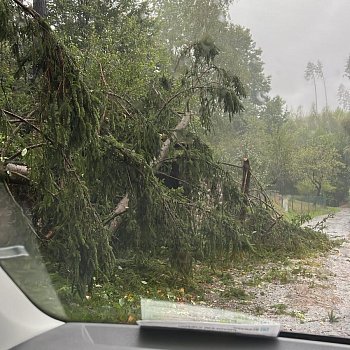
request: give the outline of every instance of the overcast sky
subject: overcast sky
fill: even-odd
[[[309,111],[314,99],[314,92],[312,84],[304,79],[304,73],[307,63],[321,61],[324,67],[324,73],[326,80],[329,104],[333,108],[337,108],[337,89],[341,83],[350,87],[350,81],[343,77],[347,58],[350,54],[350,0],[235,0],[230,12],[232,22],[250,28],[254,40],[263,51],[262,57],[265,64],[265,73],[272,76],[272,95],[278,94],[286,100],[288,106],[296,109],[299,105],[303,106],[305,112]],[[325,106],[324,90],[320,80],[318,84],[319,109]]]

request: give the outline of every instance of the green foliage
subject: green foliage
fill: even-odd
[[[168,0],[152,1],[152,5],[158,18],[160,28],[159,35],[162,41],[166,42],[170,51],[174,48],[180,48],[185,44],[199,40],[207,36],[218,38],[223,29],[227,23],[228,13],[228,6],[233,0],[221,0],[213,2],[206,0],[195,1],[187,0]]]
[[[0,33],[0,40],[1,42],[11,35],[13,30],[10,19],[11,13],[11,9],[4,3],[6,2],[1,2],[0,5],[0,26],[2,29]]]
[[[220,293],[223,298],[227,299],[232,300],[232,298],[239,300],[249,300],[252,298],[243,288],[239,287],[232,287],[230,288],[226,288],[225,291]]]
[[[189,274],[192,261],[190,238],[187,232],[198,212],[206,209],[195,206],[191,211],[191,200],[199,200],[193,189],[169,189],[157,179],[154,169],[154,160],[158,156],[161,144],[159,134],[176,126],[178,116],[171,108],[196,111],[202,124],[209,128],[212,111],[220,105],[230,116],[243,108],[240,99],[245,93],[237,76],[231,76],[213,63],[218,51],[212,41],[191,43],[183,57],[182,72],[165,90],[158,77],[167,75],[166,69],[160,74],[156,73],[156,65],[163,60],[150,46],[157,47],[152,39],[152,21],[143,5],[127,3],[118,27],[99,20],[101,3],[78,7],[81,12],[67,11],[68,2],[57,2],[50,13],[56,27],[57,35],[52,31],[44,20],[24,8],[21,14],[5,0],[0,3],[5,26],[1,30],[2,46],[16,42],[15,58],[19,67],[13,79],[9,70],[6,76],[6,84],[10,87],[22,82],[18,89],[23,96],[31,96],[24,111],[34,110],[35,127],[28,125],[28,130],[20,130],[15,139],[23,150],[28,143],[42,141],[45,145],[34,150],[28,160],[36,225],[43,238],[49,239],[44,250],[45,254],[55,260],[60,261],[67,267],[71,281],[81,296],[92,286],[93,277],[109,277],[114,266],[115,254],[144,247],[146,254],[157,251],[165,245],[172,264],[182,273]],[[218,198],[221,171],[211,160],[211,151],[196,138],[191,148],[181,159],[181,170],[194,187],[201,187],[205,191],[207,176],[211,173],[215,180],[210,185]],[[106,224],[118,201],[127,192],[130,197],[130,209],[117,232],[111,232]],[[121,69],[108,62],[111,58],[128,64]],[[10,123],[5,123],[4,131],[8,141],[12,132]],[[106,16],[115,17],[115,10],[111,3]],[[122,35],[119,42],[110,42],[113,35]],[[128,85],[127,97],[118,93]],[[92,54],[87,61],[82,58],[90,49]],[[77,31],[73,41],[67,31]],[[134,65],[129,64],[131,56],[135,57]],[[203,207],[214,205],[204,200]],[[97,85],[95,92],[88,84]],[[100,78],[103,85],[96,84]],[[91,69],[92,75],[85,76]],[[71,52],[76,53],[76,61]],[[23,22],[21,28],[16,25]],[[17,109],[17,104],[10,107]]]
[[[74,321],[83,321],[129,323],[135,323],[137,319],[140,319],[140,298],[154,298],[162,300],[172,301],[191,302],[195,303],[203,299],[203,291],[199,284],[178,278],[174,270],[170,269],[168,265],[163,261],[158,259],[148,259],[138,263],[132,257],[129,259],[118,259],[112,277],[108,282],[94,278],[92,288],[92,292],[82,299],[73,294],[68,281],[62,272],[58,273],[59,266],[55,265],[49,265],[50,275],[69,320]]]
[[[280,258],[284,258],[292,256],[295,258],[302,258],[307,255],[314,254],[318,252],[324,252],[332,248],[333,244],[328,238],[326,234],[316,232],[310,229],[303,229],[294,224],[291,224],[285,221],[281,220],[274,227],[270,234],[264,235],[258,235],[253,242],[255,244],[264,247],[263,250],[265,250],[264,254],[274,254]]]
[[[162,258],[154,259],[149,258],[136,260],[131,255],[117,260],[113,275],[107,283],[102,279],[94,279],[92,293],[87,295],[83,300],[72,294],[68,280],[63,277],[66,273],[59,270],[59,266],[49,266],[53,282],[70,320],[82,321],[134,323],[140,316],[140,297],[200,304],[204,302],[204,294],[208,289],[208,284],[212,284],[214,280],[220,280],[224,288],[220,293],[220,300],[236,300],[244,302],[253,297],[245,291],[244,285],[235,285],[235,274],[211,270],[206,263],[201,264],[196,260],[195,272],[191,278],[184,278],[178,274],[176,270],[170,268]],[[298,275],[307,276],[311,273],[300,265],[292,270],[289,266],[281,267],[288,257],[304,259],[309,256],[329,249],[331,244],[325,235],[309,230],[296,229],[289,225],[282,225],[264,239],[259,235],[253,235],[252,240],[259,250],[253,251],[240,250],[239,258],[229,262],[225,265],[216,264],[215,268],[222,267],[224,272],[229,265],[243,270],[249,276],[249,285],[256,285],[266,282],[288,283],[296,279]],[[276,313],[283,312],[285,307],[276,305]],[[262,273],[261,266],[267,263],[267,270]],[[270,263],[277,263],[278,268],[271,268]],[[295,236],[287,239],[285,232]]]
[[[309,144],[304,148],[300,148],[295,160],[296,177],[302,179],[306,179],[311,182],[314,186],[316,194],[319,196],[325,183],[337,175],[342,169],[343,165],[340,161],[339,153],[333,145],[329,137],[322,135],[323,136],[311,139]],[[305,164],[308,166],[301,166],[298,164]]]
[[[174,40],[166,43],[156,40],[164,36],[164,21],[173,5],[166,1],[155,7],[138,1],[104,2],[85,1],[72,2],[64,1],[50,2],[48,21],[54,24],[55,30],[25,7],[17,9],[10,0],[0,0],[0,17],[3,25],[0,29],[2,89],[0,96],[1,109],[9,109],[21,122],[17,128],[3,110],[0,131],[7,146],[1,150],[2,163],[17,162],[24,166],[30,183],[28,193],[36,227],[43,242],[41,250],[50,261],[61,265],[59,269],[73,285],[73,293],[62,286],[62,294],[74,303],[76,291],[82,297],[94,290],[99,308],[108,298],[115,317],[123,321],[137,312],[134,302],[125,297],[130,290],[113,290],[118,257],[130,256],[139,271],[148,260],[156,257],[170,265],[172,280],[190,280],[195,259],[208,262],[213,266],[231,261],[240,254],[256,254],[260,245],[270,254],[309,250],[314,237],[285,222],[275,222],[274,212],[257,201],[249,202],[239,193],[236,174],[223,168],[218,162],[204,135],[212,130],[213,125],[227,129],[224,135],[226,151],[234,143],[236,155],[239,143],[256,152],[256,168],[263,178],[272,173],[279,182],[290,170],[281,158],[264,163],[274,149],[285,149],[285,155],[290,156],[286,132],[287,116],[283,101],[278,97],[261,101],[261,95],[269,91],[269,82],[263,74],[261,51],[256,48],[248,31],[226,23],[228,1],[220,1],[211,6],[207,0],[191,4],[182,0],[179,12],[209,9],[208,16],[197,17],[205,22],[199,28],[189,22],[183,27],[169,28]],[[123,213],[115,213],[126,194],[129,201]],[[216,38],[220,32],[232,39],[226,46]],[[327,239],[317,236],[320,250],[327,246]],[[248,109],[239,122],[246,94]],[[270,129],[269,122],[279,126],[279,134]],[[281,167],[281,174],[274,174],[270,167]],[[269,145],[269,137],[274,138],[275,144]],[[136,281],[150,282],[139,276]],[[101,293],[96,284],[105,286]],[[184,124],[184,116],[189,116],[189,122]],[[23,122],[22,115],[31,120]],[[21,156],[23,148],[29,153]],[[257,125],[259,133],[253,131]]]
[[[297,214],[296,216],[292,217],[291,222],[292,224],[297,226],[298,227],[299,227],[306,222],[310,220],[311,220],[311,216],[308,212],[307,214]]]

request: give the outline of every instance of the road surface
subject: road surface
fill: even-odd
[[[207,289],[205,299],[208,305],[246,312],[279,321],[283,330],[306,333],[350,337],[350,208],[344,208],[332,217],[326,220],[323,229],[332,239],[344,239],[343,243],[326,254],[316,257],[303,260],[292,259],[286,263],[271,263],[251,271],[240,271],[233,269],[227,270],[224,281],[219,275]],[[313,226],[325,217],[317,217],[306,225]],[[221,298],[231,293],[235,297],[229,298]]]

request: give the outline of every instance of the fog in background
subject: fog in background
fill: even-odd
[[[263,51],[262,58],[265,63],[265,72],[272,77],[272,96],[278,94],[286,100],[288,107],[296,110],[301,104],[305,113],[309,111],[314,101],[314,91],[312,81],[305,81],[304,74],[306,66],[309,61],[316,63],[319,59],[323,65],[328,95],[328,103],[331,108],[338,107],[337,94],[338,87],[342,83],[349,87],[350,81],[343,76],[347,58],[350,54],[350,0],[235,0],[230,10],[231,19],[233,23],[241,25],[250,29],[252,34],[252,38]],[[318,92],[318,107],[320,111],[325,105],[325,100],[322,82],[318,80],[317,84]]]

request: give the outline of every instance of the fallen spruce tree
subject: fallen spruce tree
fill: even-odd
[[[153,51],[142,57],[140,63],[131,61],[130,66],[114,68],[116,64],[92,56],[87,64],[92,72],[81,69],[81,56],[75,57],[74,51],[68,48],[40,15],[17,0],[0,0],[0,24],[1,62],[4,73],[0,100],[1,106],[0,137],[2,141],[1,152],[0,176],[11,185],[9,189],[29,202],[35,227],[41,239],[43,252],[52,261],[60,262],[76,290],[82,295],[92,286],[93,278],[108,278],[114,273],[116,257],[135,252],[137,257],[158,256],[168,260],[174,269],[184,275],[190,274],[193,258],[213,264],[217,261],[234,259],[235,253],[243,250],[255,252],[257,242],[269,249],[288,249],[294,246],[311,247],[315,238],[327,246],[327,239],[320,235],[311,239],[300,229],[283,221],[270,203],[250,198],[246,185],[242,194],[232,172],[215,161],[212,150],[201,138],[201,131],[210,132],[212,115],[216,113],[231,119],[242,111],[245,90],[238,76],[216,65],[216,58],[220,53],[213,40],[207,37],[183,47],[177,58],[175,70],[169,69],[171,60],[163,59],[164,51],[152,41],[152,36],[145,34],[140,45]],[[136,67],[140,69],[137,75],[144,79],[135,83],[135,92],[126,95],[120,87],[125,70],[131,72]],[[131,54],[124,48],[115,48],[119,58]],[[135,14],[119,15],[127,26]],[[142,21],[133,25],[152,31],[152,26]],[[147,66],[151,54],[156,62]],[[108,57],[109,52],[106,48],[104,57]]]

